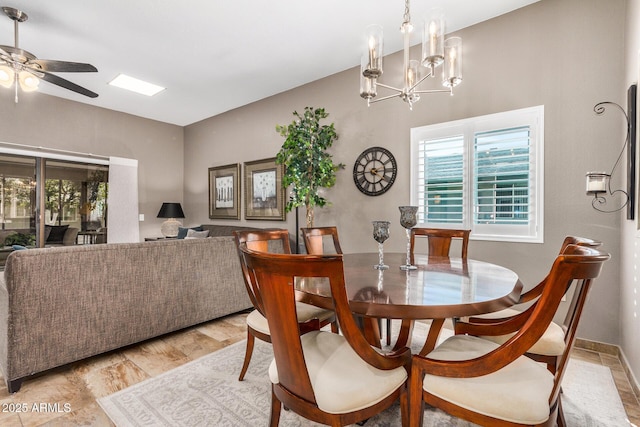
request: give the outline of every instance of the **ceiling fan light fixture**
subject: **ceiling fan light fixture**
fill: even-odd
[[[14,72],[11,68],[11,67],[4,65],[0,65],[0,86],[2,86],[6,88],[10,88],[12,85],[14,81]]]
[[[108,83],[110,85],[118,87],[141,94],[148,96],[153,96],[162,91],[166,88],[150,83],[128,76],[124,74],[120,74]]]
[[[37,77],[30,73],[22,70],[19,74],[19,82],[21,89],[25,92],[31,92],[37,90],[40,81]]]
[[[18,24],[27,21],[28,17],[26,13],[11,7],[1,7],[2,12],[14,22],[14,46],[0,46],[0,85],[9,89],[15,82],[15,103],[18,103],[19,88],[26,92],[37,91],[41,79],[60,87],[93,98],[99,95],[91,91],[54,74],[54,72],[97,72],[96,68],[90,64],[54,60],[40,59],[31,53],[19,47]]]

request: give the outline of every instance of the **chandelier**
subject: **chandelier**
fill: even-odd
[[[429,18],[425,21],[422,36],[422,53],[420,61],[410,59],[410,44],[413,27],[411,23],[409,0],[405,0],[405,10],[400,30],[403,36],[403,88],[397,88],[378,81],[383,72],[382,62],[383,54],[383,33],[381,25],[372,25],[367,28],[367,50],[361,61],[360,95],[369,104],[397,97],[408,103],[410,110],[420,98],[420,94],[429,93],[448,92],[453,96],[453,88],[462,82],[462,41],[460,37],[454,37],[444,40],[444,17],[440,10],[434,10]],[[418,86],[429,77],[435,77],[435,70],[442,64],[442,85],[448,89],[418,90]],[[376,99],[378,86],[395,92]]]

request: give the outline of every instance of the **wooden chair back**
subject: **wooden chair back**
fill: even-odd
[[[343,254],[342,250],[340,246],[337,227],[333,226],[326,227],[302,228],[301,229],[307,254],[319,255],[332,253],[337,254]],[[333,251],[329,252],[325,251],[325,236],[332,238]]]
[[[572,349],[578,324],[593,280],[599,276],[604,262],[611,256],[592,247],[569,244],[556,259],[546,279],[546,283],[538,299],[525,311],[491,327],[490,335],[503,335],[515,332],[513,336],[496,350],[472,361],[459,361],[443,363],[435,369],[427,368],[428,372],[437,375],[468,377],[484,375],[502,368],[524,354],[538,341],[552,321],[563,297],[572,286],[574,290],[567,316],[566,346],[562,356],[558,358],[557,365],[554,375],[554,386],[549,400],[551,413],[550,419],[555,419],[562,378]],[[487,335],[488,330],[487,325],[463,323],[456,330],[456,334]],[[476,415],[469,415],[464,419],[481,424],[488,421]],[[433,405],[437,399],[425,396],[425,402]],[[495,425],[513,425],[498,423]]]
[[[247,268],[242,251],[239,249],[243,247],[262,252],[281,252],[287,254],[291,253],[290,243],[288,230],[282,229],[262,230],[237,230],[233,232],[239,257],[246,289],[254,307],[264,316],[264,311],[262,302],[256,288],[255,281],[250,272]]]
[[[596,248],[600,247],[603,243],[592,239],[569,235],[565,237],[560,247],[559,254],[563,253],[569,245],[575,245]],[[522,294],[518,302],[520,304],[529,302],[539,297],[542,292],[542,288],[546,285],[546,277],[539,284]]]
[[[414,252],[416,241],[416,236],[428,238],[428,256],[450,257],[451,244],[453,239],[461,239],[461,258],[467,258],[469,238],[471,230],[457,229],[416,228],[412,228],[410,238],[410,260],[413,265],[414,261]]]
[[[390,355],[382,355],[371,347],[356,324],[351,312],[345,286],[342,255],[308,255],[263,253],[250,250],[245,245],[239,248],[243,254],[249,272],[256,280],[256,291],[264,305],[265,314],[270,325],[279,325],[271,330],[272,343],[279,381],[278,387],[286,391],[283,396],[279,395],[285,407],[295,410],[303,405],[301,400],[315,404],[316,400],[303,353],[296,313],[295,278],[324,278],[329,281],[334,305],[341,331],[353,349],[367,362],[381,369],[390,369],[402,366],[410,359],[410,349],[404,348]]]

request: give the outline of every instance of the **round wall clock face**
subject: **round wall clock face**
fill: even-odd
[[[356,187],[363,193],[370,196],[377,196],[386,192],[391,187],[395,180],[397,173],[397,166],[395,158],[387,149],[380,147],[371,147],[362,152],[356,160],[353,170],[353,176]]]

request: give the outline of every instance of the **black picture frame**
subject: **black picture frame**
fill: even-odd
[[[212,167],[208,169],[209,179],[209,219],[240,219],[240,188],[241,184],[240,175],[240,164],[236,163],[217,167]]]

